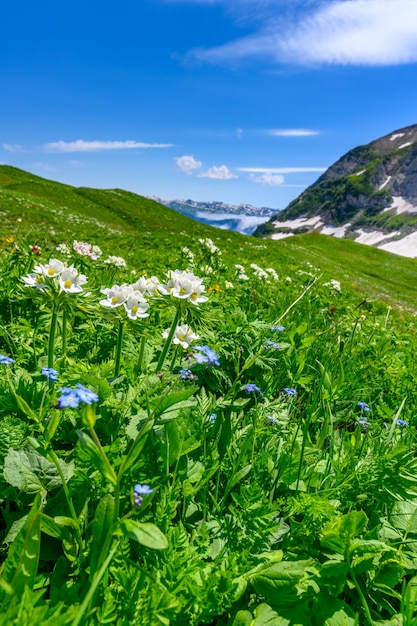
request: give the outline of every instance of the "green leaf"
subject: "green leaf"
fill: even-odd
[[[298,605],[304,600],[311,599],[319,590],[318,586],[314,579],[318,572],[313,567],[314,560],[289,561],[284,561],[267,566],[259,570],[251,577],[251,581],[256,591],[261,595],[266,597],[268,601],[274,606],[287,607],[292,607]]]
[[[113,469],[106,460],[103,453],[94,441],[84,432],[77,430],[76,432],[84,449],[88,452],[91,460],[94,465],[105,478],[115,486],[117,483],[117,478]]]
[[[107,555],[103,553],[103,548],[106,543],[109,543],[109,537],[112,533],[112,526],[115,508],[114,497],[110,494],[106,494],[100,501],[96,509],[91,531],[92,537],[92,543],[90,561],[90,579],[99,568],[103,560]]]
[[[145,444],[148,436],[153,427],[154,423],[154,419],[148,419],[143,425],[141,429],[137,434],[128,451],[122,462],[119,472],[120,477],[130,468],[135,464],[142,451]]]
[[[168,414],[185,407],[192,406],[197,402],[194,400],[188,403],[186,401],[197,391],[197,387],[191,387],[177,392],[173,392],[169,394],[161,400],[158,397],[150,402],[150,407],[156,419],[162,416],[162,414]],[[173,415],[170,416],[172,419]]]
[[[130,538],[147,547],[160,550],[168,547],[168,542],[166,537],[154,524],[146,522],[144,523],[129,519],[125,519],[120,521],[119,525],[120,533]]]
[[[23,450],[16,450],[10,449],[5,458],[4,465],[4,476],[5,480],[15,487],[27,493],[40,493],[44,496],[48,492],[62,484],[60,475],[56,466],[43,456],[33,449],[28,448]],[[59,460],[60,467],[66,480],[72,476],[74,471],[74,464]]]
[[[389,521],[392,526],[399,531],[403,531],[407,534],[417,534],[417,503],[410,501],[396,501],[393,506],[389,517]]]
[[[2,581],[11,586],[16,596],[20,596],[23,592],[26,585],[32,590],[37,572],[40,552],[41,528],[41,497],[39,493],[35,499],[25,522],[22,528],[11,545],[9,551],[4,567]]]
[[[353,511],[328,523],[323,530],[321,538],[321,543],[323,547],[329,548],[335,552],[346,556],[352,539],[361,533],[367,525],[368,519],[366,515],[363,511]]]

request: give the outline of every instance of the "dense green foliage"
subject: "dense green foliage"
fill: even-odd
[[[3,213],[0,300],[0,394],[1,536],[0,625],[92,626],[96,624],[272,626],[417,625],[417,532],[416,379],[415,262],[352,243],[319,236],[299,236],[285,242],[265,242],[205,227],[142,198],[119,191],[77,190],[39,181],[37,201],[23,175],[18,183],[4,180],[0,200]],[[76,243],[72,239],[87,241],[103,250]]]

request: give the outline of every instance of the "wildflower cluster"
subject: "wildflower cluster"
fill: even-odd
[[[220,363],[219,358],[216,352],[212,349],[205,345],[200,346],[195,346],[193,349],[197,352],[193,355],[199,365],[204,363],[210,366],[214,365],[219,367]]]
[[[140,507],[143,501],[143,496],[153,493],[153,490],[147,485],[136,484],[134,487],[133,494],[133,499],[135,507],[138,508]]]
[[[0,364],[8,366],[15,362],[14,359],[11,358],[3,354],[0,354]]]
[[[102,288],[101,293],[107,297],[104,299],[100,300],[100,304],[106,308],[115,309],[122,306],[130,320],[135,320],[139,318],[144,318],[150,316],[147,312],[150,307],[141,290],[135,289],[136,285],[132,285],[122,284],[121,286],[117,285],[114,285],[110,288]]]
[[[53,382],[57,381],[59,377],[59,375],[58,371],[53,368],[45,367],[41,370],[42,375],[44,376],[49,380]]]
[[[81,256],[85,256],[89,258],[94,261],[99,259],[102,255],[102,251],[98,246],[83,242],[79,242],[74,240],[72,248],[75,252]]]
[[[34,287],[42,291],[63,292],[74,294],[75,293],[81,293],[83,290],[83,285],[87,284],[87,279],[84,274],[80,274],[76,268],[72,265],[68,267],[62,261],[55,259],[50,259],[49,263],[41,265],[35,265],[32,273],[30,273],[22,279],[26,286],[30,287]]]
[[[202,283],[202,279],[197,277],[194,273],[187,270],[182,271],[178,270],[170,270],[167,274],[168,280],[166,284],[160,284],[158,288],[160,293],[164,295],[170,295],[176,298],[197,304],[206,302],[208,298],[202,294],[205,289]]]
[[[104,260],[104,263],[107,264],[112,265],[116,267],[126,267],[126,262],[124,258],[119,256],[110,255],[109,257]]]

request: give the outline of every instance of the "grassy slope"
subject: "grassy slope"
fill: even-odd
[[[160,272],[170,268],[177,262],[179,252],[183,246],[198,247],[198,238],[209,237],[222,249],[226,263],[257,263],[262,267],[273,267],[283,276],[287,276],[307,262],[319,267],[325,278],[334,278],[360,293],[361,297],[380,297],[403,305],[414,310],[417,306],[417,261],[401,257],[350,241],[318,235],[301,235],[278,241],[262,240],[198,223],[162,205],[132,193],[121,190],[103,190],[72,187],[41,178],[9,166],[0,166],[0,236],[4,245],[8,236],[26,237],[30,244],[39,244],[53,251],[56,245],[64,241],[70,243],[75,239],[100,245],[106,255],[111,254],[124,256],[130,265],[139,271]]]

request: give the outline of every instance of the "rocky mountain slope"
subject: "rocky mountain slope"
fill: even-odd
[[[258,236],[278,239],[300,233],[314,232],[353,239],[357,242],[372,245],[407,257],[417,257],[417,125],[412,125],[389,134],[366,145],[355,148],[347,153],[326,171],[314,184],[309,187],[284,210],[254,232]]]

